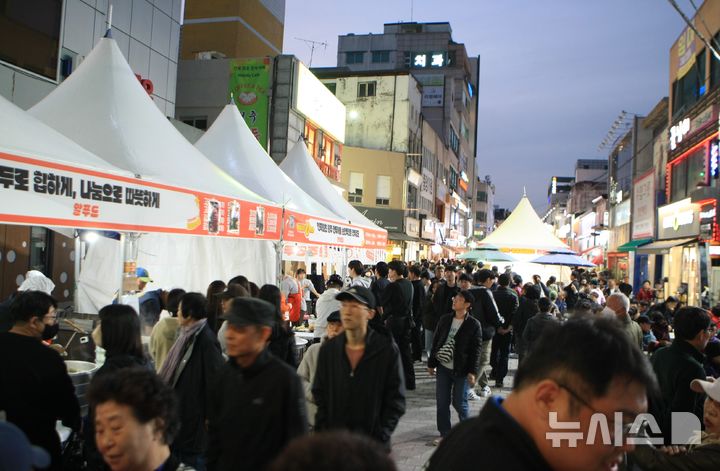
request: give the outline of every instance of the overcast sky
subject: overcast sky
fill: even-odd
[[[661,98],[668,95],[669,49],[684,28],[684,22],[666,0],[414,0],[412,20],[420,22],[449,21],[452,27],[454,40],[465,44],[469,55],[481,57],[477,160],[481,177],[489,173],[496,186],[496,204],[512,209],[517,203],[525,186],[533,204],[541,217],[547,207],[547,187],[552,175],[572,176],[577,158],[607,158],[597,148],[621,110],[646,115]],[[336,66],[337,35],[349,33],[382,33],[383,23],[411,21],[411,0],[365,0],[358,2],[331,0],[286,0],[284,52],[294,54],[308,64],[311,48],[296,37],[328,43],[326,48],[315,48],[312,66]],[[679,4],[692,17],[689,0],[679,0]]]

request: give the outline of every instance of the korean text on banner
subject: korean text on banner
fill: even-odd
[[[279,236],[281,212],[279,208],[138,179],[0,152],[0,223],[85,228],[119,231],[168,233],[277,240]]]
[[[267,57],[258,59],[239,59],[230,61],[230,72],[229,91],[235,104],[252,132],[265,150],[267,150],[268,134],[268,116],[270,59]]]

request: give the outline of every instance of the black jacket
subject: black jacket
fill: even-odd
[[[404,377],[398,348],[390,336],[368,330],[365,346],[365,351],[356,368],[353,372],[345,350],[347,340],[344,333],[324,343],[320,349],[312,391],[318,408],[315,421],[315,430],[336,429],[347,429],[365,434],[387,445],[400,418],[405,413],[405,392]]]
[[[457,376],[465,376],[470,373],[478,375],[480,367],[480,356],[482,345],[482,336],[480,323],[470,315],[467,315],[454,337],[455,345],[453,357],[453,373]],[[433,343],[431,352],[428,361],[428,368],[437,368],[439,362],[436,357],[437,352],[445,343],[449,333],[454,315],[449,314],[442,317],[439,321],[433,337]]]
[[[51,469],[59,469],[60,449],[60,442],[55,428],[56,420],[60,419],[66,425],[76,430],[80,429],[80,408],[71,379],[68,375],[65,364],[58,353],[45,345],[37,338],[8,332],[0,334],[0,358],[4,358],[0,365],[0,409],[6,412],[7,421],[14,423],[25,433],[32,444],[43,448],[50,453],[53,461]]]
[[[553,314],[549,313],[538,312],[526,322],[522,340],[525,348],[528,353],[532,350],[533,346],[541,337],[545,329],[559,322]]]
[[[209,443],[207,455],[208,471],[262,471],[282,450],[292,439],[307,433],[307,422],[304,391],[300,379],[292,368],[265,349],[251,367],[243,369],[231,358],[220,371],[215,385],[210,392],[209,423]]]
[[[437,325],[438,320],[444,315],[452,312],[452,299],[460,290],[459,286],[450,287],[444,282],[437,285],[436,290],[432,298],[433,316],[431,319],[428,315],[428,324],[425,323],[425,315],[423,318],[423,324],[425,329],[432,330],[434,331]]]
[[[413,288],[413,297],[412,310],[413,318],[418,326],[421,322],[422,314],[422,310],[425,304],[425,290],[421,280],[414,280],[411,281]]]
[[[462,422],[452,429],[449,435],[444,438],[430,459],[428,471],[474,471],[478,469],[490,471],[515,470],[532,471],[551,471],[551,467],[545,460],[530,436],[502,407],[498,402],[498,398],[490,398],[478,416]],[[480,457],[481,464],[476,460],[469,457]]]
[[[269,351],[274,355],[284,361],[290,366],[296,369],[299,366],[297,358],[297,347],[294,333],[276,324],[273,328],[268,347]]]
[[[493,294],[500,315],[504,318],[503,328],[508,328],[512,321],[513,317],[519,306],[519,299],[517,293],[513,290],[507,287],[499,287]]]
[[[501,327],[505,323],[504,319],[499,312],[499,309],[495,302],[492,292],[487,288],[483,286],[475,286],[469,290],[474,297],[475,301],[472,306],[471,314],[480,322],[482,330],[482,341],[490,341],[494,335],[497,328]]]
[[[523,336],[523,332],[528,320],[536,314],[539,310],[538,305],[536,300],[531,300],[524,296],[521,296],[519,306],[514,316],[512,323],[515,340],[518,353],[524,353],[525,351]]]
[[[381,304],[383,308],[383,317],[386,319],[390,317],[401,318],[408,318],[412,315],[413,299],[413,295],[414,289],[411,282],[404,278],[401,278],[389,283],[382,294]]]
[[[174,389],[179,401],[179,412],[181,424],[180,430],[172,444],[172,449],[190,453],[201,453],[207,449],[207,439],[206,422],[211,399],[211,390],[223,365],[224,361],[218,341],[210,326],[206,324],[193,338],[183,356],[187,361],[177,377]]]

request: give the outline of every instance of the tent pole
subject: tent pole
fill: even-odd
[[[79,286],[80,282],[79,279],[81,267],[81,245],[80,234],[78,230],[74,230],[74,255],[75,253],[74,262],[74,311],[78,313],[79,305]]]
[[[119,288],[117,292],[117,302],[120,303],[123,295],[125,272],[124,274],[125,260],[125,253],[126,255],[125,245],[127,236],[123,231],[120,234],[119,254],[121,263],[121,269],[119,279]]]

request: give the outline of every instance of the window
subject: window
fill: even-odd
[[[372,51],[372,62],[375,63],[386,63],[390,61],[390,51]]]
[[[449,129],[449,145],[456,155],[459,153],[459,148],[460,144],[458,136],[454,129],[451,126]]]
[[[486,212],[482,211],[478,211],[477,210],[476,215],[477,222],[487,222],[487,216]]]
[[[710,85],[711,89],[714,89],[720,86],[720,62],[715,57],[711,55]],[[720,31],[714,37],[714,44],[716,48],[720,46]]]
[[[452,190],[457,190],[458,186],[458,174],[455,170],[454,168],[450,167],[449,186]]]
[[[361,52],[346,52],[346,64],[362,64],[364,61],[364,52],[359,51]]]
[[[181,121],[186,124],[194,127],[201,130],[207,130],[208,126],[207,125],[207,116],[203,116],[201,117],[189,117],[181,118]]]
[[[671,167],[671,201],[675,202],[685,198],[691,194],[699,185],[705,185],[707,181],[706,172],[706,161],[705,157],[707,150],[705,147],[701,147],[692,154],[686,157]]]
[[[337,84],[334,82],[323,83],[333,94],[337,94],[336,93]]]
[[[0,2],[0,59],[11,64],[53,80],[58,79],[57,74],[62,7],[62,0],[43,0],[31,2],[22,0],[5,0]]]
[[[477,201],[480,202],[487,202],[487,193],[484,191],[477,191]]]
[[[391,186],[391,177],[378,175],[376,182],[376,205],[386,206],[390,204]]]
[[[371,81],[369,82],[360,82],[358,85],[358,97],[369,97],[376,96],[376,81]]]
[[[348,190],[348,201],[351,203],[362,203],[363,189],[363,174],[356,172],[350,172]]]
[[[705,92],[705,50],[703,49],[696,57],[695,63],[691,68],[684,76],[673,83],[673,94],[672,113],[673,119],[686,112]]]
[[[31,228],[31,232],[29,254],[29,265],[30,269],[40,271],[47,274],[50,273],[51,247],[52,247],[50,231],[46,228],[33,226]]]
[[[417,209],[418,205],[418,200],[417,202],[418,195],[418,191],[417,187],[409,184],[407,187],[407,209]]]

